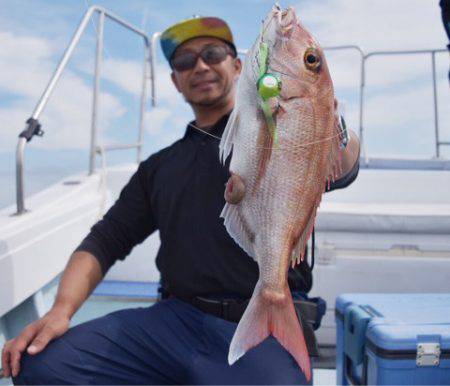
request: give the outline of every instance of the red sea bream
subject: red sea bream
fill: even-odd
[[[281,9],[275,5],[262,25],[261,34],[247,54],[238,85],[235,107],[223,134],[220,145],[220,155],[223,162],[231,153],[230,170],[232,174],[225,191],[226,204],[221,214],[227,230],[237,243],[258,263],[260,275],[251,299],[231,342],[228,360],[230,365],[271,334],[295,359],[309,381],[311,377],[310,361],[301,326],[296,315],[287,280],[288,267],[303,259],[307,242],[313,229],[317,210],[327,183],[333,180],[340,171],[340,127],[332,82],[322,49],[317,42],[298,20],[293,8]],[[256,87],[263,73],[273,74],[281,83],[278,95],[262,95]],[[262,48],[268,53],[264,58]]]

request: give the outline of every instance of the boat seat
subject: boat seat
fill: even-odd
[[[106,298],[133,300],[146,300],[152,302],[156,301],[158,297],[159,282],[136,282],[130,281],[108,280],[103,280],[97,287],[92,294],[92,297],[97,298],[101,297]]]

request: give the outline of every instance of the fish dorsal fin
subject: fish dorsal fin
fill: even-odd
[[[254,234],[251,230],[249,226],[240,214],[239,209],[239,205],[235,205],[226,203],[220,215],[224,220],[224,224],[228,232],[238,245],[250,256],[256,261],[256,258],[254,248]]]

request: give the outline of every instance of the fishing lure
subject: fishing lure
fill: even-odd
[[[259,58],[260,68],[259,78],[256,85],[259,94],[262,100],[261,103],[261,107],[263,112],[269,129],[272,135],[273,141],[276,146],[278,145],[278,137],[276,129],[276,126],[271,108],[268,102],[270,98],[276,97],[280,94],[281,88],[281,80],[276,75],[267,72],[268,68],[268,45],[264,42],[260,42]]]

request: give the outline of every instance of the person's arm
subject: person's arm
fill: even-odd
[[[68,330],[72,316],[81,306],[117,259],[124,259],[135,245],[141,242],[156,229],[156,222],[150,207],[150,199],[148,191],[150,172],[154,167],[154,158],[150,157],[147,161],[141,163],[138,170],[123,189],[119,198],[100,221],[94,225],[88,235],[71,256],[63,273],[60,281],[56,298],[51,310],[40,319],[28,325],[17,337],[6,342],[2,354],[2,364],[4,376],[17,376],[20,370],[20,358],[25,350],[32,355],[42,351],[50,341],[62,335]]]
[[[59,283],[58,290],[54,303],[50,312],[58,314],[70,320],[75,313],[89,296],[103,278],[103,274],[101,269],[101,265],[96,257],[90,253],[85,251],[76,251],[71,256],[63,273]]]
[[[341,175],[339,175],[337,179],[339,179],[343,177],[349,173],[359,159],[360,151],[360,145],[358,137],[356,135],[352,130],[348,129],[348,133],[349,139],[347,146],[343,149],[342,154],[342,171]]]
[[[346,187],[350,185],[356,178],[358,174],[359,170],[360,143],[358,138],[353,131],[348,129],[349,140],[346,147],[342,150],[342,172],[337,177],[335,181],[331,183],[329,189],[327,185],[326,190],[328,192],[337,189],[341,189]]]
[[[154,170],[155,157],[150,157],[147,161],[143,162],[122,190],[118,199],[101,220],[92,227],[90,232],[71,256],[60,281],[56,298],[52,310],[70,319],[91,293],[102,279],[111,265],[118,259],[123,260],[129,253],[135,245],[141,242],[156,229],[155,220],[150,207],[150,198],[148,193],[149,177],[149,171]]]
[[[141,164],[126,186],[122,190],[118,199],[99,222],[92,227],[90,232],[77,248],[76,251],[83,251],[91,253],[99,261],[103,274],[106,274],[110,267],[118,260],[123,260],[131,251],[133,247],[145,240],[157,228],[154,214],[150,204],[151,199],[149,190],[152,183],[152,176],[156,167],[157,153]]]

